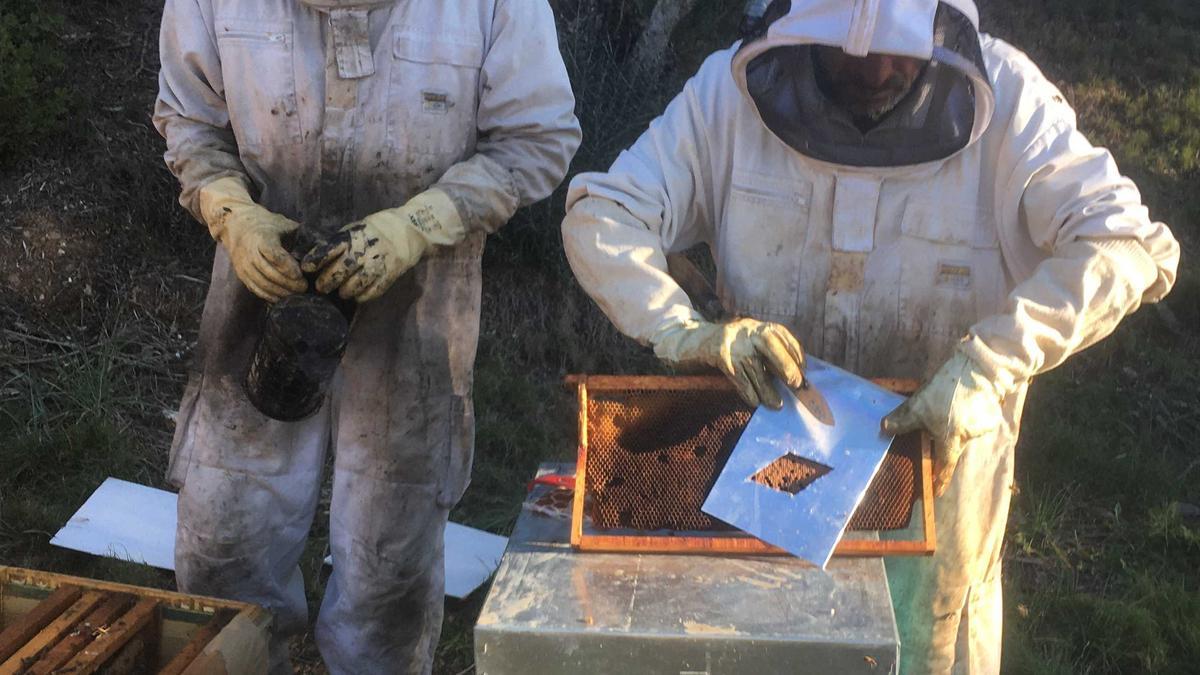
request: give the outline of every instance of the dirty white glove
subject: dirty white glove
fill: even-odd
[[[656,355],[663,360],[674,365],[704,364],[716,368],[730,378],[745,401],[755,407],[762,404],[774,409],[782,408],[782,400],[773,385],[772,375],[777,376],[794,390],[804,383],[805,358],[799,341],[782,325],[744,318],[722,323],[692,321],[673,325],[660,331],[651,339]]]
[[[251,292],[269,302],[275,302],[289,295],[306,292],[308,286],[296,261],[283,246],[281,238],[299,227],[298,223],[264,208],[254,202],[241,178],[225,177],[211,182],[199,191],[200,212],[213,238],[226,248],[236,275]]]
[[[948,361],[916,392],[882,421],[883,431],[888,434],[897,435],[922,429],[931,434],[934,446],[934,485],[936,497],[944,494],[952,477],[965,445],[969,440],[992,432],[1000,428],[1004,421],[1002,398],[991,381],[971,358],[956,350]]]
[[[327,243],[315,248],[305,256],[302,265],[304,271],[310,273],[322,271],[315,284],[319,293],[329,293],[336,290],[343,299],[367,302],[384,294],[397,278],[415,266],[430,247],[438,245],[449,246],[459,243],[466,236],[466,228],[454,203],[444,192],[435,188],[416,195],[403,206],[378,212],[348,225]]]

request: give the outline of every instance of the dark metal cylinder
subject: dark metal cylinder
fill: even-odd
[[[309,417],[321,407],[334,373],[345,350],[349,335],[349,322],[333,301],[326,297],[317,295],[292,295],[271,306],[267,313],[262,334],[251,360],[244,382],[244,389],[250,401],[262,414],[277,420],[291,422]]]

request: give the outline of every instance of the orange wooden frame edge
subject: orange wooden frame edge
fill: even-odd
[[[785,551],[746,534],[702,536],[586,534],[583,530],[586,491],[588,446],[587,423],[587,404],[590,390],[631,389],[692,390],[699,389],[731,389],[732,385],[725,378],[718,376],[609,376],[570,375],[565,382],[576,387],[578,406],[578,435],[579,443],[570,535],[571,546],[580,551],[603,552],[706,554],[712,553],[758,555],[789,555]],[[832,554],[839,557],[874,557],[884,555],[932,555],[936,548],[936,529],[933,504],[931,439],[922,433],[920,502],[923,539],[909,540],[868,540],[843,538]],[[912,393],[918,384],[909,380],[879,378],[871,380],[887,389],[901,393]]]

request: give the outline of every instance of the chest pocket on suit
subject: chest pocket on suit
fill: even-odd
[[[721,274],[722,299],[728,309],[762,318],[791,320],[796,313],[801,291],[801,256],[808,231],[812,183],[735,169],[724,214],[718,264]]]
[[[395,153],[411,162],[422,162],[439,172],[465,157],[475,141],[478,103],[478,86],[483,57],[482,39],[472,34],[421,33],[410,29],[400,29],[395,32],[388,102],[388,143]]]
[[[240,147],[262,148],[284,146],[300,142],[302,136],[297,101],[293,53],[294,47],[291,21],[270,21],[235,19],[218,19],[216,23],[218,53],[221,61],[225,97],[232,127]]]
[[[899,300],[899,324],[902,340],[916,342],[914,351],[925,353],[932,359],[942,359],[975,322],[1002,309],[1007,290],[994,217],[989,213],[976,207],[927,201],[910,201],[905,207],[901,225],[901,262]]]

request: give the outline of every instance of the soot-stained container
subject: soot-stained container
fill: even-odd
[[[245,376],[244,387],[248,398],[258,410],[272,419],[289,422],[302,420],[314,414],[321,406],[347,344],[352,311],[341,308],[330,298],[319,295],[292,295],[273,305],[267,313],[262,334]]]

